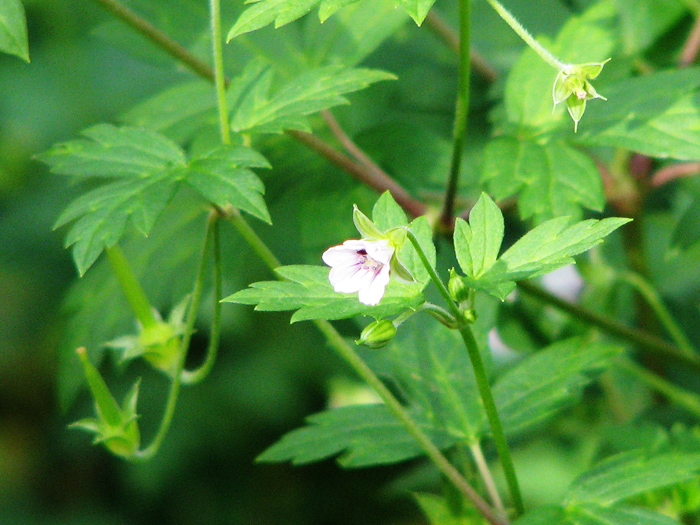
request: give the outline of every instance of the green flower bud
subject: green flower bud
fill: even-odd
[[[356,344],[366,346],[375,349],[386,346],[397,333],[397,328],[391,320],[385,319],[377,320],[365,327],[361,334],[360,339],[356,340]]]
[[[566,102],[568,111],[575,124],[575,131],[577,131],[577,126],[585,111],[587,100],[598,98],[604,100],[608,100],[598,93],[590,83],[588,79],[594,79],[601,73],[603,66],[611,59],[608,59],[600,63],[591,63],[575,65],[570,65],[559,71],[553,86],[553,100],[555,106],[562,102]]]
[[[471,289],[464,281],[462,277],[458,275],[453,267],[450,271],[450,278],[448,284],[448,290],[451,297],[454,301],[460,304],[469,300],[471,295]]]
[[[121,408],[110,392],[102,376],[89,360],[85,348],[78,348],[77,353],[82,363],[87,381],[95,402],[97,417],[83,419],[72,424],[69,426],[83,429],[96,435],[93,444],[103,443],[107,449],[114,454],[129,459],[138,450],[140,442],[140,435],[137,420],[138,416],[136,410],[139,386],[139,381],[135,384],[125,398]]]

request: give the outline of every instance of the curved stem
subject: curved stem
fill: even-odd
[[[450,171],[441,214],[440,222],[445,229],[450,232],[454,218],[454,202],[456,195],[467,128],[467,122],[470,94],[470,73],[471,69],[470,58],[470,36],[471,0],[460,0],[459,10],[460,26],[460,50],[458,91],[453,132],[453,147]]]
[[[149,301],[143,289],[135,275],[122,250],[117,244],[113,246],[105,249],[106,253],[113,270],[135,316],[138,320],[143,328],[148,328],[156,325],[158,321],[156,317]]]
[[[201,253],[199,266],[194,285],[191,302],[188,311],[185,326],[185,330],[180,345],[178,363],[170,387],[164,413],[159,427],[150,445],[134,454],[131,459],[135,461],[146,461],[152,458],[158,451],[171,425],[178,399],[181,383],[181,378],[192,334],[202,293],[209,243],[212,236],[213,226],[218,218],[217,214],[211,214],[207,222],[205,238]]]
[[[696,357],[697,353],[692,344],[683,332],[663,303],[658,293],[649,282],[640,275],[634,272],[627,271],[617,275],[618,279],[626,282],[635,288],[653,310],[657,317],[680,350],[690,357]]]
[[[525,42],[533,50],[546,62],[558,70],[566,69],[569,65],[562,62],[555,57],[536,40],[498,0],[487,0],[494,9],[501,17]]]
[[[212,235],[213,247],[213,278],[214,282],[213,299],[213,316],[211,325],[209,343],[207,348],[205,360],[199,368],[191,371],[183,370],[181,374],[181,380],[183,384],[195,384],[200,382],[207,377],[216,361],[218,350],[220,336],[221,322],[221,304],[222,290],[220,240],[220,227],[217,214],[214,220]]]
[[[556,308],[568,313],[581,320],[596,326],[609,334],[638,345],[642,349],[673,360],[700,372],[700,359],[686,355],[677,348],[667,342],[652,335],[626,326],[616,322],[604,316],[575,304],[570,303],[557,297],[543,289],[526,281],[521,281],[517,283],[519,290],[529,295],[537,298]]]
[[[517,515],[523,515],[524,507],[514,466],[503,428],[500,420],[492,393],[488,376],[470,325],[466,323],[459,307],[451,298],[448,290],[428,260],[417,238],[410,229],[407,229],[407,235],[438,290],[459,323],[458,328],[467,349],[483,404],[491,429],[494,440],[503,468]]]

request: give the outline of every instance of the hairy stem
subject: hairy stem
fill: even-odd
[[[451,164],[448,182],[445,194],[440,220],[442,227],[451,232],[454,219],[454,201],[456,196],[467,128],[467,122],[470,94],[470,73],[471,69],[470,56],[471,0],[460,0],[459,9],[460,29],[459,73],[457,98],[453,134],[453,145]]]
[[[553,67],[558,70],[566,69],[569,65],[562,62],[555,57],[536,40],[498,0],[487,0],[494,9],[509,26],[524,40],[526,44],[538,54],[542,59]]]

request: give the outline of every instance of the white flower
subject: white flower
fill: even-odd
[[[377,305],[383,296],[390,279],[390,265],[395,249],[389,239],[370,240],[346,240],[342,245],[334,246],[325,251],[322,257],[324,262],[331,267],[329,278],[335,292],[346,293],[358,293],[358,300],[364,304],[371,305]]]

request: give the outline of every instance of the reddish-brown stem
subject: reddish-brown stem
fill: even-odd
[[[687,67],[695,61],[700,50],[700,14],[698,14],[696,18],[695,22],[679,56],[678,63],[678,67]]]
[[[700,173],[700,162],[687,162],[685,163],[680,163],[667,166],[656,171],[651,178],[651,185],[657,187],[676,179],[693,175]]]
[[[375,172],[356,162],[337,150],[315,135],[302,131],[290,130],[286,133],[318,153],[323,157],[347,172],[357,180],[379,192],[390,191],[397,203],[409,214],[414,217],[425,215],[426,207],[423,203],[412,198],[404,188],[383,172]]]

